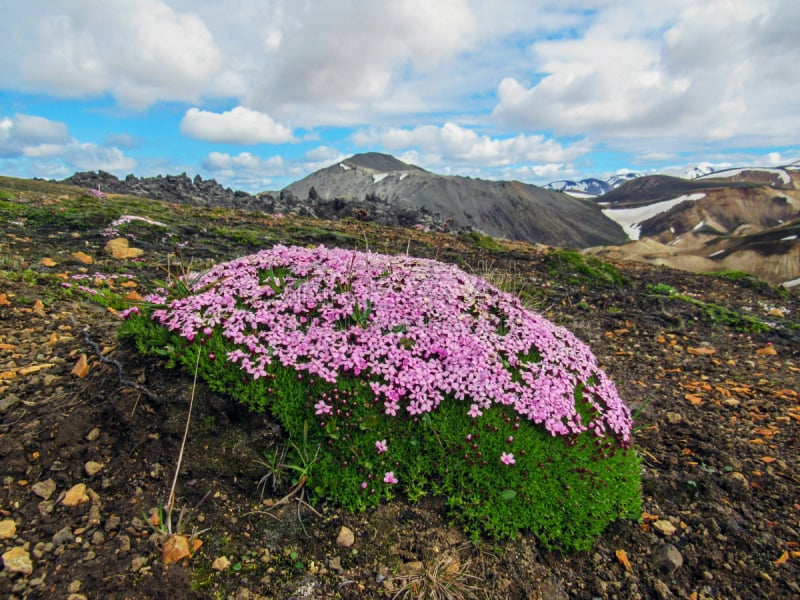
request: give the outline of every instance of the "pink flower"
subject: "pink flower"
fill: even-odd
[[[314,406],[316,415],[328,415],[332,414],[332,407],[325,403],[325,402],[321,400],[316,404]]]
[[[398,483],[398,479],[394,475],[393,471],[390,471],[385,473],[383,481],[388,484],[394,484]]]
[[[388,444],[386,439],[383,440],[375,442],[375,446],[378,454],[382,454],[388,450]]]
[[[468,416],[472,418],[476,418],[482,415],[483,414],[479,407],[475,404],[472,404],[468,412]]]
[[[502,453],[500,460],[503,464],[508,465],[512,465],[516,463],[513,453]]]

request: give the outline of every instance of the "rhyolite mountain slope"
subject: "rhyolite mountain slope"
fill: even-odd
[[[616,247],[595,248],[591,252],[610,258],[633,259],[693,271],[715,271],[731,269],[751,272],[772,283],[794,283],[800,276],[800,168],[792,165],[782,168],[760,169],[756,168],[734,169],[714,173],[691,180],[664,176],[645,176],[628,182],[597,199],[605,215],[621,224],[633,241]]]
[[[469,228],[493,237],[542,243],[555,246],[582,247],[622,243],[626,237],[621,227],[602,213],[599,206],[592,202],[516,181],[490,181],[466,177],[435,174],[387,155],[378,153],[366,153],[357,155],[315,172],[285,188],[284,192],[300,198],[339,199],[344,202],[383,201],[398,207],[410,207],[436,215],[458,229]]]

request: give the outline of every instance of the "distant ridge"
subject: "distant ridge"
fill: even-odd
[[[385,203],[397,210],[422,212],[434,216],[457,230],[470,229],[494,237],[565,247],[583,248],[596,245],[617,244],[627,239],[621,227],[603,214],[596,203],[517,181],[491,181],[466,177],[439,175],[381,153],[366,153],[356,155],[319,170],[288,186],[280,194],[290,194],[301,201],[306,198],[336,200],[341,204],[357,204],[363,202]]]

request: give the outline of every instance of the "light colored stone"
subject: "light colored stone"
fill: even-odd
[[[16,534],[16,526],[15,522],[11,519],[5,519],[0,522],[0,539],[12,539]]]
[[[212,562],[212,569],[221,572],[229,569],[231,565],[231,561],[225,556],[221,556],[217,558]]]
[[[142,568],[146,566],[147,562],[147,558],[141,555],[137,555],[132,558],[131,565],[131,570],[134,572],[139,572]]]
[[[101,431],[99,427],[95,427],[88,434],[87,433],[86,440],[92,442],[98,439],[100,435]]]
[[[76,251],[71,254],[72,257],[79,262],[86,265],[90,265],[94,263],[93,257],[81,251]]]
[[[349,547],[353,545],[355,540],[354,534],[352,530],[345,526],[342,526],[337,536],[336,541],[336,545],[343,547]]]
[[[2,558],[5,569],[12,572],[21,573],[27,576],[33,572],[33,565],[28,551],[19,546],[10,549],[3,553]]]
[[[108,241],[104,248],[106,252],[116,259],[137,258],[145,253],[142,249],[130,247],[127,238],[115,238]]]
[[[84,466],[85,471],[90,477],[95,475],[101,471],[104,467],[104,464],[94,461],[87,461]]]
[[[670,522],[666,520],[658,520],[653,523],[653,528],[657,531],[663,535],[668,536],[673,535],[676,531],[676,527]]]
[[[68,490],[61,502],[62,505],[67,506],[75,506],[89,501],[89,497],[87,493],[87,486],[83,483],[78,483]]]

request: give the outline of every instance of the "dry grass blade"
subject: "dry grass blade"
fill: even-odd
[[[406,577],[397,577],[394,581],[405,581],[392,599],[459,600],[472,600],[488,596],[488,591],[478,584],[484,580],[467,572],[470,562],[462,563],[458,558],[448,554],[444,553],[438,556],[420,572]]]

